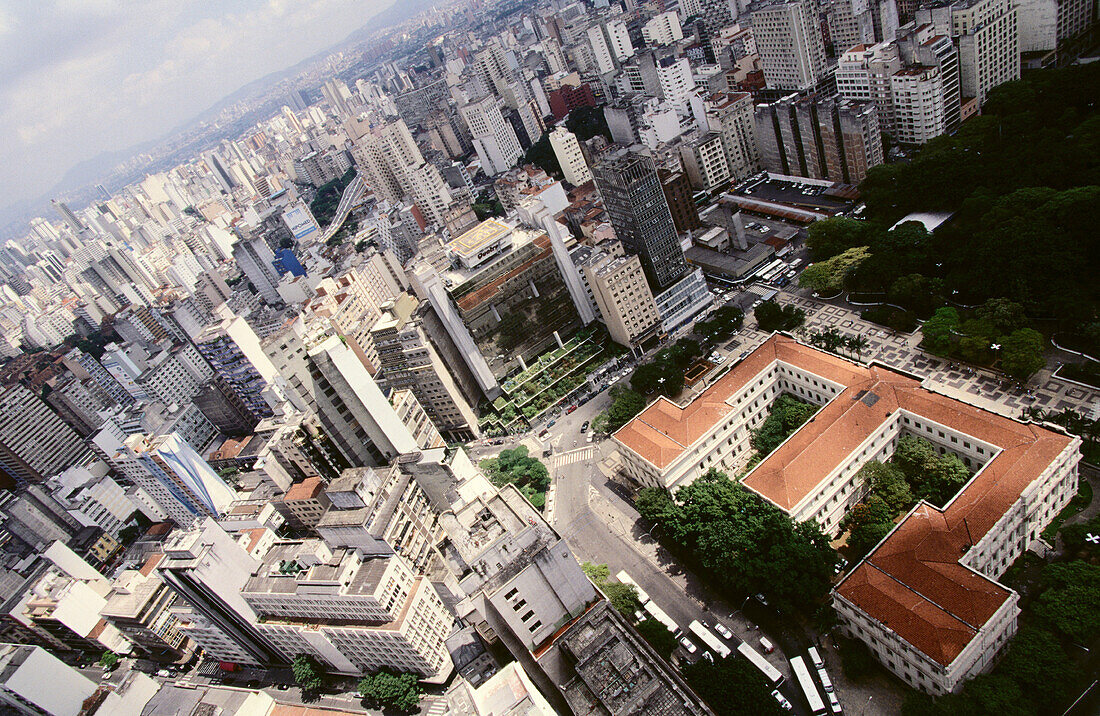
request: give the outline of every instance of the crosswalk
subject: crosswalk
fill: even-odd
[[[449,706],[447,700],[443,698],[439,698],[433,702],[427,710],[421,712],[426,716],[442,716],[449,712]]]
[[[565,466],[592,459],[596,454],[595,446],[590,445],[566,452],[554,455],[548,460],[551,469],[558,469]]]

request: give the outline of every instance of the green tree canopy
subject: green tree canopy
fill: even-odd
[[[771,694],[771,690],[760,673],[745,659],[734,656],[718,660],[714,665],[704,659],[682,667],[684,678],[696,693],[720,716],[740,716],[744,714],[780,716],[785,713]]]
[[[515,448],[502,450],[496,458],[488,458],[480,462],[480,466],[491,482],[499,487],[508,484],[514,484],[536,508],[541,509],[545,503],[545,493],[550,483],[550,477],[547,468],[540,460],[529,456],[526,445],[519,445]]]
[[[816,523],[811,521],[796,523],[774,506],[748,491],[723,473],[712,469],[676,493],[677,502],[658,496],[653,489],[642,489],[636,504],[641,515],[664,529],[668,536],[723,587],[738,594],[764,593],[783,612],[813,611],[830,589],[836,554]]]
[[[831,294],[841,290],[845,287],[848,276],[864,261],[870,256],[870,247],[863,246],[851,248],[826,260],[817,262],[803,270],[799,277],[799,285],[824,294]]]
[[[612,401],[607,411],[600,416],[603,420],[595,427],[608,432],[614,432],[624,425],[636,416],[645,408],[646,400],[640,393],[620,385],[615,385],[609,393]]]
[[[876,461],[871,461],[862,466],[857,475],[857,481],[867,485],[870,493],[880,498],[894,516],[910,508],[915,500],[904,474],[897,466]]]
[[[957,309],[950,307],[945,307],[936,310],[932,317],[924,323],[921,329],[924,339],[924,343],[931,352],[942,355],[949,351],[955,340],[955,333],[961,325],[960,317]]]
[[[725,341],[743,326],[744,314],[740,309],[733,306],[725,305],[716,310],[710,320],[697,322],[695,326],[695,332],[713,341]]]
[[[304,691],[315,691],[323,685],[323,673],[319,662],[310,655],[297,654],[292,661],[292,669],[295,680]]]
[[[781,331],[791,331],[802,325],[805,320],[805,314],[803,310],[791,305],[781,305],[773,301],[769,300],[761,302],[755,309],[754,313],[759,329],[764,332]]]
[[[1042,582],[1047,587],[1038,598],[1035,613],[1061,633],[1081,643],[1089,643],[1100,631],[1100,566],[1078,560],[1074,562],[1049,564],[1042,573]]]
[[[656,652],[668,661],[677,645],[675,636],[661,621],[648,617],[636,625],[637,630]]]
[[[925,499],[940,507],[946,504],[970,478],[970,472],[958,457],[950,452],[940,456],[931,442],[918,437],[906,435],[899,439],[892,461],[902,471],[914,495],[919,499]]]
[[[812,404],[802,401],[787,393],[782,393],[771,405],[768,416],[752,433],[750,440],[751,445],[762,457],[770,454],[790,435],[816,413],[817,407]]]
[[[894,528],[893,513],[881,498],[872,494],[861,503],[852,508],[843,520],[843,525],[849,529],[848,544],[857,558],[862,558]]]
[[[1041,334],[1031,328],[1020,328],[1002,339],[1000,368],[1008,375],[1019,380],[1025,380],[1038,370],[1044,366],[1043,350],[1045,342]]]
[[[642,608],[637,590],[632,584],[624,584],[615,580],[611,580],[608,566],[604,564],[595,564],[586,561],[582,565],[582,569],[592,582],[604,592],[612,606],[625,617],[632,620],[636,612]]]
[[[358,683],[358,692],[366,699],[383,708],[392,708],[402,711],[410,711],[417,706],[422,694],[422,689],[415,674],[407,673],[401,673],[397,674],[383,670],[375,674],[364,677]]]
[[[813,261],[820,262],[829,259],[850,249],[868,244],[867,239],[873,228],[868,222],[846,217],[833,217],[812,223],[808,228],[806,244]]]

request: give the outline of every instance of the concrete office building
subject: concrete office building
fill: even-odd
[[[386,465],[398,455],[416,451],[418,446],[410,432],[370,375],[360,357],[337,336],[327,336],[308,348],[308,370],[313,396],[319,408],[318,415],[327,434],[347,460],[356,466]]]
[[[196,520],[205,517],[219,517],[236,497],[234,492],[177,433],[154,436],[130,435],[113,455],[109,455],[112,464],[134,484],[142,488],[175,523],[186,530]]]
[[[913,687],[932,693],[954,692],[967,679],[988,669],[1016,628],[1017,594],[995,582],[1077,491],[1078,439],[988,412],[926,389],[916,379],[882,366],[852,363],[777,334],[693,401],[682,407],[661,398],[614,435],[630,475],[643,484],[676,490],[712,467],[734,474],[750,455],[749,434],[776,396],[786,392],[823,406],[814,418],[747,474],[741,483],[798,521],[815,519],[827,534],[837,533],[842,517],[867,494],[856,476],[866,461],[889,459],[901,435],[920,435],[978,472],[942,510],[922,501],[834,591],[834,605],[849,636],[865,641],[888,668]]]
[[[1069,61],[1081,45],[1078,41],[1087,37],[1090,28],[1095,21],[1095,0],[1016,0],[1013,4],[1017,11],[1021,57],[1042,67],[1051,62],[1061,65]]]
[[[5,418],[0,423],[0,483],[10,487],[17,484],[40,482],[78,462],[90,452],[78,434],[68,425],[37,396],[20,383],[0,387],[0,414]]]
[[[274,254],[263,237],[247,238],[239,235],[233,246],[233,259],[262,298],[269,304],[281,305],[282,300],[277,291],[280,277],[274,266]]]
[[[255,627],[258,617],[240,593],[261,562],[250,555],[212,519],[207,519],[191,529],[174,533],[163,545],[164,557],[156,566],[157,575],[182,599],[172,610],[179,622],[179,630],[200,645],[210,657],[223,661],[254,666],[290,663]]]
[[[243,317],[232,316],[206,327],[193,341],[198,351],[213,369],[216,376],[225,382],[239,399],[257,419],[270,416],[272,412],[264,393],[277,376],[276,369],[261,348],[259,338]]]
[[[671,45],[682,40],[684,36],[678,15],[673,11],[656,14],[642,26],[642,36],[646,44],[651,47]]]
[[[682,138],[680,146],[681,163],[694,189],[706,192],[713,192],[729,184],[731,175],[727,162],[721,135],[716,132],[704,132],[694,130]]]
[[[351,549],[330,547],[320,540],[276,542],[242,588],[242,596],[260,617],[257,627],[288,659],[297,654],[310,654],[340,673],[356,675],[384,669],[415,673],[423,677],[444,676],[452,668],[444,640],[455,624],[429,580],[415,574],[400,556],[366,557]]]
[[[687,272],[687,267],[668,205],[652,159],[622,149],[605,156],[593,170],[596,185],[600,192],[611,224],[627,252],[638,255],[651,287],[656,292],[668,288]]]
[[[420,282],[435,312],[486,396],[495,399],[499,394],[499,382],[521,360],[537,355],[548,346],[569,337],[581,324],[553,251],[551,239],[546,231],[489,219],[447,244],[445,250],[450,264],[438,270],[426,267],[420,276]],[[501,330],[512,331],[508,337],[502,339]]]
[[[18,714],[32,714],[46,716],[77,716],[82,713],[83,704],[97,690],[97,684],[83,675],[78,669],[69,666],[39,646],[10,644],[0,644],[0,704]]]
[[[378,353],[379,371],[375,377],[379,384],[387,388],[411,390],[433,424],[449,440],[469,441],[476,438],[478,432],[476,416],[456,385],[447,368],[426,335],[421,322],[417,317],[418,303],[415,298],[406,295],[384,310],[382,316],[371,329],[371,341]]]
[[[164,555],[154,554],[149,557],[140,569],[125,569],[114,581],[99,614],[109,622],[150,659],[173,662],[182,656],[186,638],[179,628],[179,623],[172,611],[177,595],[153,571]]]
[[[591,180],[592,175],[578,141],[575,135],[563,127],[556,127],[549,135],[549,140],[556,158],[562,170],[565,181],[574,186],[579,186]]]
[[[826,74],[826,59],[822,37],[813,7],[807,0],[787,0],[752,12],[752,32],[762,62],[765,80],[770,89],[789,90],[805,90],[813,88]]]

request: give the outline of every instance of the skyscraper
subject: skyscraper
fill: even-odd
[[[470,129],[474,146],[481,161],[483,171],[490,176],[502,173],[512,168],[523,154],[513,127],[504,119],[500,108],[501,100],[493,95],[485,95],[462,106],[459,111]]]
[[[646,276],[654,292],[667,288],[687,272],[687,266],[655,166],[652,159],[623,149],[608,155],[592,171],[617,237],[629,253],[637,254],[641,259]]]
[[[258,293],[266,302],[274,304],[283,303],[277,290],[279,276],[274,267],[274,255],[265,240],[261,237],[250,238],[240,237],[233,246],[233,257],[238,266],[255,288]]]

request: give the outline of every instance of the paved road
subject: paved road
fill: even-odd
[[[579,560],[607,564],[612,574],[624,569],[662,610],[685,630],[690,621],[697,620],[711,627],[717,618],[737,636],[755,646],[763,633],[739,611],[722,602],[705,588],[696,577],[679,566],[670,554],[645,533],[637,513],[600,469],[599,462],[607,460],[613,451],[613,443],[600,442],[591,459],[567,461],[553,470],[554,486],[552,520]],[[795,713],[805,713],[794,685],[788,682],[780,689],[795,706]],[[789,663],[778,648],[768,659],[786,676],[790,677]],[[779,638],[772,638],[773,643],[780,644],[790,640],[789,634]],[[699,648],[703,646],[697,638],[691,638]],[[687,656],[678,650],[679,657]]]

